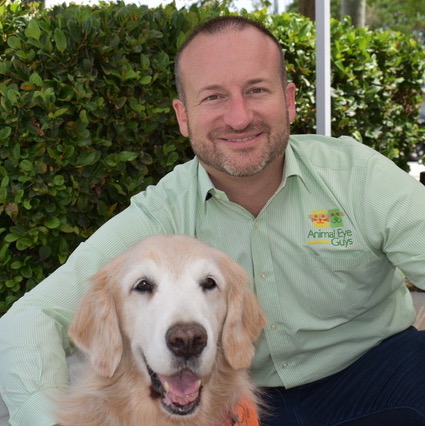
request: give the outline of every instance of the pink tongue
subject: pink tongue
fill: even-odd
[[[166,400],[174,404],[185,405],[195,400],[199,396],[200,381],[198,376],[190,370],[185,369],[175,375],[171,376],[157,375],[166,388],[165,382],[167,382],[169,386],[169,390],[166,394]]]

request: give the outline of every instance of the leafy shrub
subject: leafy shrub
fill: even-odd
[[[0,312],[4,311],[18,298],[66,260],[70,252],[104,222],[127,206],[130,196],[154,183],[177,164],[185,161],[192,155],[188,142],[180,136],[170,101],[174,96],[173,57],[186,36],[199,22],[218,14],[229,14],[228,10],[216,5],[177,10],[174,5],[156,9],[119,3],[96,6],[60,6],[47,11],[35,11],[14,3],[8,6],[0,3],[0,36],[0,236]],[[334,85],[333,130],[335,134],[354,134],[390,157],[404,167],[409,146],[417,142],[416,107],[420,73],[424,71],[420,48],[405,36],[389,33],[375,33],[351,28],[348,23],[333,22],[333,81]],[[314,84],[315,78],[314,28],[311,22],[297,15],[268,16],[263,11],[248,15],[265,22],[281,41],[287,57],[289,74],[298,87],[298,118],[293,129],[295,133],[314,132],[315,112]]]
[[[401,168],[408,170],[408,155],[414,145],[421,141],[425,141],[425,135],[419,127],[419,105],[421,101],[421,85],[425,83],[425,50],[417,41],[403,34],[389,31],[372,31],[362,28],[353,28],[348,20],[341,22],[333,20],[331,25],[332,95],[332,132],[334,136],[351,135],[365,144],[372,147],[394,161]],[[279,39],[283,47],[288,65],[288,74],[298,87],[297,104],[297,119],[292,128],[292,133],[315,133],[315,28],[311,21],[293,14],[283,14],[265,18],[269,27]]]

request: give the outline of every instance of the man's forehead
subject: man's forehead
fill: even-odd
[[[193,55],[197,55],[201,51],[213,52],[217,50],[215,47],[219,44],[224,45],[224,47],[236,47],[241,49],[244,49],[245,44],[251,45],[253,41],[267,45],[267,44],[274,45],[273,40],[258,29],[252,26],[249,26],[242,29],[229,27],[213,33],[200,33],[189,43],[181,54],[181,60],[182,62]],[[238,40],[238,43],[232,43],[232,40]]]

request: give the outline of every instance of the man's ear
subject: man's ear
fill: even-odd
[[[188,137],[189,135],[188,120],[187,115],[186,108],[183,102],[179,99],[174,99],[173,102],[173,106],[178,122],[181,134],[185,137]]]
[[[289,119],[291,123],[295,121],[296,115],[296,87],[294,83],[288,83],[286,87],[285,93],[286,99],[286,103]]]

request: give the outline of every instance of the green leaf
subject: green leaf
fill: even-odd
[[[51,217],[44,221],[43,225],[50,229],[55,229],[59,227],[60,225],[60,220],[56,217]]]
[[[80,42],[82,37],[81,34],[81,27],[74,18],[67,21],[67,26],[69,30],[69,33],[74,41],[77,43],[79,43]]]
[[[11,243],[12,242],[16,241],[21,237],[17,235],[12,233],[10,233],[8,234],[4,237],[5,242]]]
[[[4,263],[6,263],[10,258],[9,248],[9,244],[4,244],[0,249],[0,261]]]
[[[1,129],[0,130],[0,140],[6,140],[10,136],[12,131],[11,127],[7,126]]]
[[[16,283],[15,280],[9,279],[5,282],[5,286],[8,288],[11,288],[15,286]]]
[[[19,92],[16,90],[12,88],[9,88],[6,93],[6,96],[9,101],[14,105],[16,105],[18,101]]]
[[[20,251],[26,250],[26,249],[30,248],[33,244],[33,242],[29,239],[25,237],[21,238],[19,238],[16,242],[16,248]]]
[[[78,234],[79,232],[78,227],[74,226],[70,226],[69,224],[64,224],[59,227],[60,231],[66,233],[73,233]]]
[[[62,53],[66,50],[67,46],[67,42],[66,37],[63,31],[59,28],[55,28],[54,33],[54,38],[56,45],[57,49]]]
[[[178,162],[179,157],[177,153],[178,152],[173,152],[169,154],[167,158],[167,166],[172,166]]]
[[[139,154],[135,152],[125,151],[123,151],[119,153],[119,157],[120,161],[124,162],[131,161],[137,158]]]
[[[23,264],[22,263],[22,262],[17,260],[17,261],[12,262],[10,266],[12,270],[13,269],[16,270],[21,268]]]
[[[49,114],[52,118],[57,118],[63,115],[68,112],[69,108],[65,107],[67,108],[60,108],[53,113]]]
[[[3,187],[7,187],[9,184],[10,180],[9,176],[4,176],[1,181],[0,186]]]
[[[20,166],[23,171],[28,172],[32,172],[33,170],[33,165],[31,161],[27,160],[23,160],[20,162]]]
[[[23,204],[22,204],[25,209],[30,210],[32,209],[31,200],[26,199],[26,200],[23,201]]]
[[[178,50],[181,46],[182,46],[185,41],[187,37],[185,33],[184,32],[180,32],[178,36],[176,42],[176,46]]]
[[[27,52],[22,50],[18,50],[16,53],[17,57],[19,57],[22,61],[27,62],[28,62],[32,61],[35,57],[36,54],[34,50],[32,49]]]
[[[53,179],[53,184],[56,186],[61,186],[65,183],[65,179],[64,176],[60,175],[56,175]]]
[[[43,87],[43,81],[39,74],[37,72],[33,72],[28,80],[32,83],[38,86],[39,87]]]
[[[41,32],[40,28],[37,21],[34,19],[32,19],[28,24],[27,28],[25,30],[25,35],[30,38],[32,38],[36,40],[39,40]]]
[[[10,47],[14,49],[21,49],[21,42],[19,38],[15,36],[12,36],[7,39],[7,43],[9,46]]]
[[[140,79],[140,83],[143,85],[147,85],[151,83],[152,81],[152,76],[144,76]]]
[[[87,115],[87,111],[85,110],[81,110],[79,114],[79,118],[82,123],[88,123],[89,121]]]
[[[31,277],[32,277],[33,273],[33,268],[28,265],[27,265],[20,269],[20,271],[22,276],[27,279]]]
[[[101,153],[98,151],[91,151],[87,152],[84,152],[79,155],[77,159],[76,166],[77,167],[83,167],[91,165],[96,163],[101,157]]]

